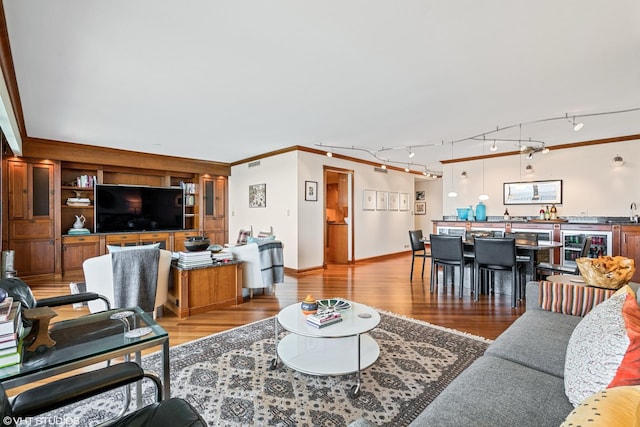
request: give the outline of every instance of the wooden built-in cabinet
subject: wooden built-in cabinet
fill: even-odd
[[[96,235],[85,235],[81,236],[66,236],[62,237],[62,257],[63,263],[62,268],[64,274],[82,270],[82,264],[86,259],[98,256],[100,255],[100,236]]]
[[[51,274],[62,276],[81,272],[83,261],[88,258],[107,253],[107,245],[140,245],[159,242],[161,248],[174,251],[184,250],[184,241],[191,236],[202,235],[209,236],[214,244],[227,242],[227,177],[218,173],[230,173],[230,166],[218,163],[187,159],[179,160],[156,155],[138,153],[134,156],[115,150],[52,142],[45,145],[31,143],[24,151],[33,151],[36,147],[52,161],[29,157],[5,159],[3,165],[5,181],[3,185],[3,210],[4,248],[16,251],[14,265],[20,277]],[[94,184],[115,184],[161,186],[182,186],[187,189],[185,193],[185,231],[162,230],[147,232],[95,234],[94,201]],[[68,231],[73,227],[76,217],[85,217],[85,226],[92,234],[82,235],[69,235]],[[88,199],[88,204],[69,203],[72,198]],[[137,159],[133,164],[143,164],[149,168],[134,167],[130,164],[133,157]],[[206,215],[202,204],[207,203]],[[170,170],[171,165],[175,165],[177,170]]]
[[[619,255],[635,259],[636,261],[636,271],[632,279],[633,282],[640,282],[640,226],[620,226],[620,246]]]
[[[14,269],[21,275],[37,275],[55,273],[55,238],[54,183],[54,164],[47,161],[11,159],[7,161],[8,175],[8,248],[15,251]]]
[[[203,234],[210,239],[212,243],[222,245],[228,241],[228,230],[226,214],[227,196],[227,177],[216,177],[204,176],[202,179],[202,226]]]
[[[136,246],[154,244],[159,243],[159,249],[171,250],[170,239],[170,232],[159,232],[137,233],[131,233],[109,233],[104,235],[105,239],[106,245],[123,246]]]

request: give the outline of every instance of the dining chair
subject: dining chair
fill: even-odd
[[[450,269],[455,277],[455,267],[459,267],[459,280],[458,284],[459,292],[459,298],[463,298],[464,278],[464,268],[468,263],[470,266],[470,280],[472,292],[474,280],[473,265],[474,262],[472,253],[465,253],[463,241],[461,236],[454,236],[430,234],[431,250],[431,278],[430,291],[433,292],[437,289],[438,266],[443,266],[443,281],[445,288],[447,283],[447,270]]]
[[[410,230],[409,233],[412,255],[411,269],[410,278],[411,281],[413,277],[414,263],[416,258],[422,258],[422,272],[421,277],[424,277],[424,273],[425,263],[426,258],[431,258],[431,254],[430,251],[427,251],[422,230]]]
[[[575,266],[541,262],[536,265],[536,277],[558,274],[572,274],[579,275],[580,273],[579,269],[577,265]],[[583,240],[583,244],[581,248],[579,257],[587,257],[589,253],[591,245],[591,237],[587,237]]]
[[[480,292],[480,276],[481,272],[511,272],[511,285],[512,308],[517,307],[517,302],[520,297],[519,275],[518,272],[519,267],[516,256],[516,248],[515,239],[511,238],[482,238],[476,237],[474,241],[475,265],[475,280],[474,284],[475,300],[478,301]]]
[[[511,238],[515,239],[516,247],[516,259],[520,272],[520,293],[522,296],[523,288],[527,281],[526,276],[528,266],[531,266],[532,279],[536,279],[535,266],[535,252],[531,250],[517,247],[518,245],[537,246],[539,235],[533,232],[513,232],[513,233],[504,233],[504,238]]]

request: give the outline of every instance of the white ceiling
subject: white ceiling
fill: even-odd
[[[599,113],[640,107],[640,2],[636,0],[385,0],[266,1],[172,0],[3,0],[27,136],[162,154],[228,162],[295,145],[353,147],[375,151],[384,148],[436,145],[411,149],[417,153],[411,161],[442,171],[439,160],[478,155],[488,151],[488,143],[464,141],[451,146],[451,142],[523,122],[523,127],[487,135],[487,139],[543,140],[548,146],[640,133],[640,112],[581,118],[586,127],[575,133],[565,119],[531,125],[527,123],[549,118]],[[380,158],[409,163],[407,148],[379,152]],[[336,149],[339,153],[374,161],[368,152]],[[517,142],[498,142],[499,150],[516,150]]]

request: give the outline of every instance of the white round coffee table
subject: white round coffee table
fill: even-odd
[[[275,326],[276,348],[276,356],[272,361],[269,369],[276,369],[279,359],[285,365],[300,372],[313,375],[342,375],[357,372],[357,383],[351,389],[352,398],[359,395],[361,383],[360,372],[378,359],[380,352],[377,342],[367,333],[376,327],[380,321],[380,316],[377,311],[363,304],[351,302],[351,309],[341,312],[343,321],[323,328],[316,328],[306,323],[306,316],[301,312],[300,303],[296,303],[282,309],[276,317]],[[279,340],[279,326],[291,333]]]

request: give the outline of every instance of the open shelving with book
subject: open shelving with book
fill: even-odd
[[[171,176],[170,183],[171,186],[180,186],[184,191],[184,200],[183,200],[185,216],[185,229],[199,229],[198,212],[198,206],[199,186],[196,176],[190,175],[192,176]]]
[[[90,232],[94,232],[94,209],[93,205],[94,189],[94,185],[99,182],[99,170],[95,167],[88,165],[69,163],[63,163],[61,170],[61,232],[65,233],[72,228],[77,216],[83,216],[85,219],[85,226]]]

